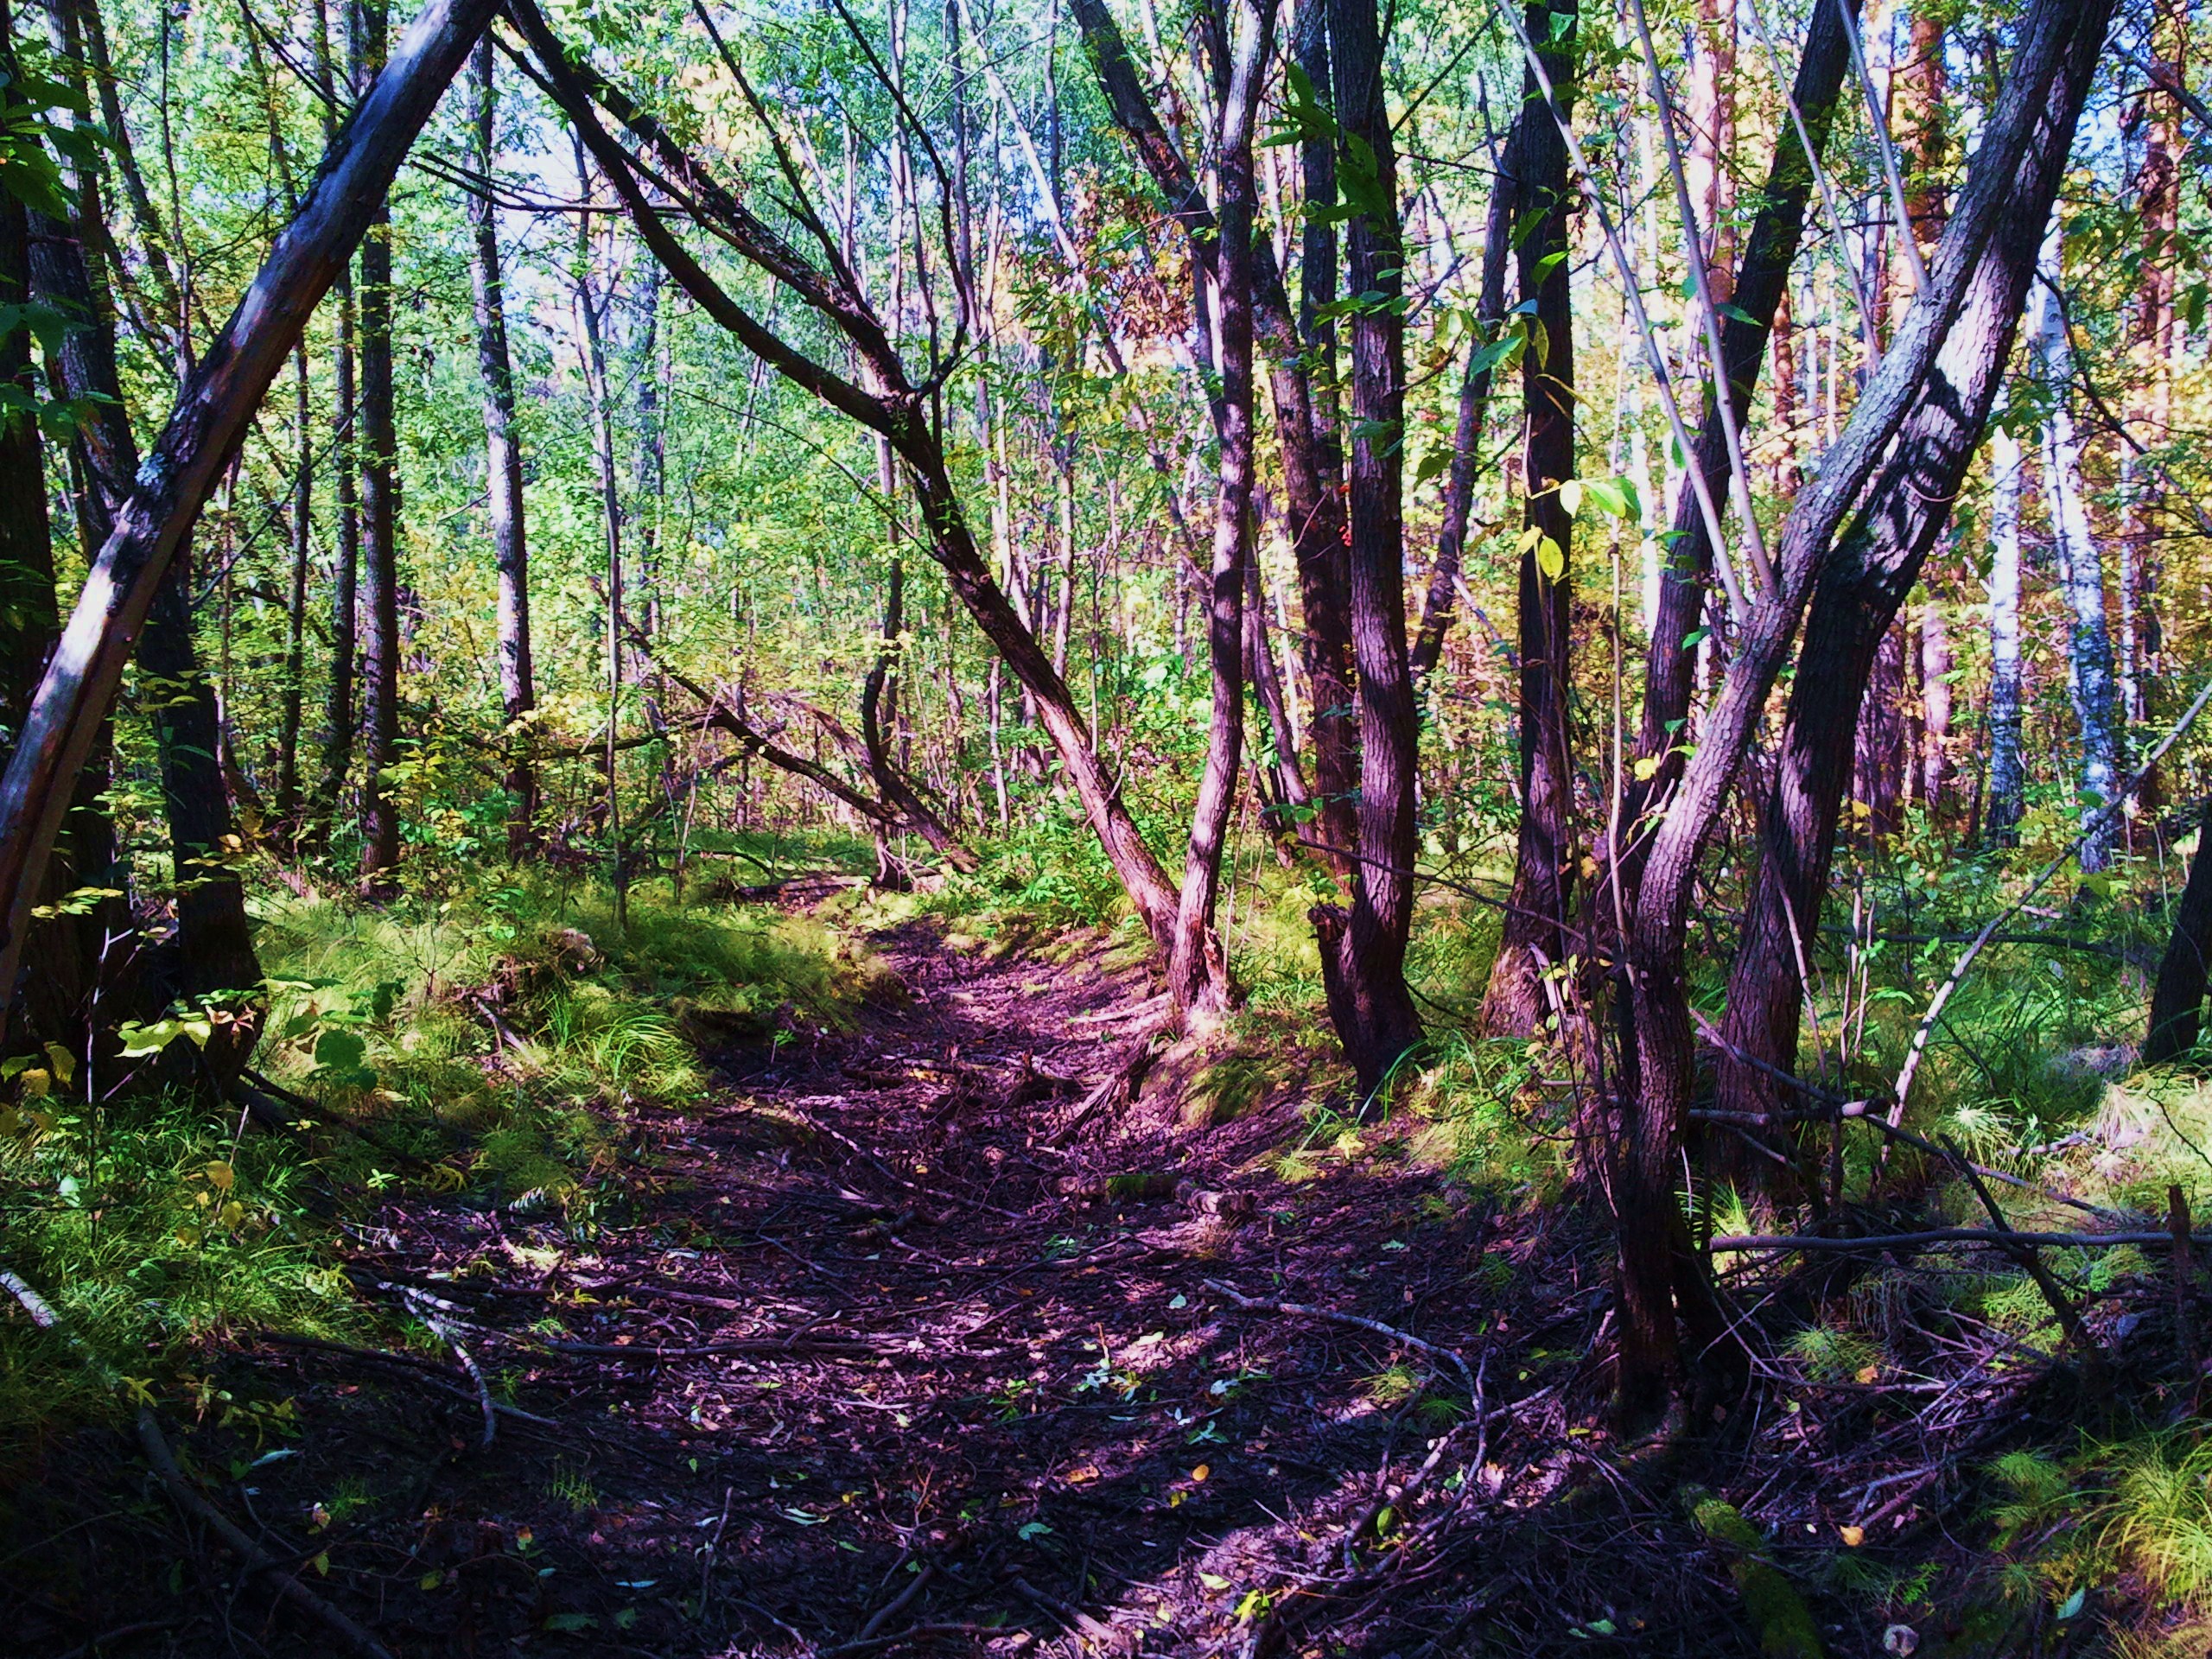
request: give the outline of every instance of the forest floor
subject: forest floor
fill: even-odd
[[[393,1654],[594,1653],[796,1656],[1126,1652],[1232,1656],[1759,1652],[1728,1558],[1689,1519],[1683,1468],[1608,1443],[1602,1414],[1607,1251],[1560,1206],[1493,1207],[1402,1159],[1367,1158],[1287,1182],[1265,1157],[1305,1131],[1294,1099],[1203,1129],[1115,1086],[1158,1009],[1141,970],[1116,971],[1102,948],[1055,960],[957,951],[929,925],[906,923],[874,940],[907,994],[850,1032],[714,1052],[710,1096],[681,1110],[638,1107],[600,1185],[627,1188],[595,1238],[461,1196],[389,1204],[352,1236],[355,1285],[435,1323],[481,1368],[499,1405],[488,1448],[479,1391],[459,1364],[269,1338],[209,1351],[209,1397],[290,1402],[281,1433],[260,1410],[212,1408],[175,1443],[205,1491],[280,1564],[256,1582],[200,1522],[179,1521],[127,1438],[99,1430],[60,1450],[0,1548],[39,1564],[14,1630],[25,1654],[338,1652],[337,1639],[268,1583],[286,1575],[371,1627]],[[1783,1435],[1714,1485],[1776,1494],[1868,1479],[1848,1422],[1834,1442]],[[1834,1549],[1834,1514],[1810,1496],[1800,1548]],[[1907,1432],[1895,1467],[1918,1471],[1929,1439]],[[1833,1649],[1878,1652],[1879,1620]]]

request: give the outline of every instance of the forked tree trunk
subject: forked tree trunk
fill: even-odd
[[[469,201],[474,241],[472,268],[476,340],[486,438],[487,517],[498,582],[496,651],[508,758],[505,785],[508,798],[507,850],[512,861],[526,858],[535,848],[537,786],[531,717],[535,707],[527,542],[521,458],[516,435],[516,405],[497,230],[499,212],[491,188],[496,144],[497,95],[493,48],[486,39],[475,50],[471,75],[472,115],[476,166],[486,184]]]
[[[1348,908],[1322,906],[1313,911],[1331,1016],[1363,1091],[1372,1096],[1423,1033],[1403,972],[1414,896],[1418,717],[1409,662],[1403,588],[1402,444],[1404,429],[1403,276],[1394,137],[1384,94],[1382,41],[1376,0],[1330,0],[1329,16],[1340,177],[1365,205],[1346,224],[1346,283],[1353,295],[1376,296],[1359,306],[1351,321],[1351,452],[1347,495],[1351,634],[1357,680],[1361,764],[1357,850]]]
[[[1518,245],[1520,305],[1531,310],[1535,326],[1522,359],[1525,506],[1518,572],[1517,735],[1521,808],[1512,884],[1482,1008],[1483,1027],[1493,1036],[1529,1036],[1546,1024],[1548,973],[1567,958],[1564,936],[1572,905],[1576,859],[1571,730],[1573,523],[1560,488],[1574,474],[1574,345],[1571,288],[1570,219],[1577,204],[1560,124],[1541,113],[1542,93],[1532,68],[1524,71],[1523,98],[1541,112],[1522,123],[1515,161],[1521,194],[1541,216]],[[1532,38],[1551,42],[1543,57],[1560,120],[1571,119],[1574,96],[1574,33],[1580,0],[1546,0],[1526,9]]]
[[[1635,1049],[1624,1067],[1631,1092],[1623,1116],[1624,1147],[1613,1175],[1622,1281],[1616,1407],[1625,1423],[1647,1423],[1662,1414],[1681,1374],[1678,1306],[1702,1343],[1726,1341],[1726,1324],[1714,1318],[1709,1281],[1675,1200],[1683,1128],[1696,1085],[1696,1062],[1684,957],[1697,869],[1774,683],[1784,665],[1815,578],[1868,481],[1910,415],[1938,427],[1953,420],[1955,387],[1929,375],[1984,267],[1983,250],[2000,222],[2041,226],[2110,10],[2104,0],[2032,0],[2019,21],[2013,60],[1938,253],[1930,291],[1910,310],[1815,477],[1799,496],[1779,537],[1776,593],[1754,605],[1670,810],[1657,825],[1639,889],[1627,955]],[[1943,448],[1934,431],[1898,443],[1888,475],[1866,498],[1867,516],[1909,512],[1912,504],[1949,500]],[[2055,137],[2058,160],[2031,173],[2047,187],[2037,194],[2019,164],[2032,134]],[[2017,320],[2018,306],[1993,319],[1977,307],[1975,323],[1959,332],[1962,345]],[[1825,847],[1833,815],[1812,827]],[[1844,721],[1840,740],[1847,756],[1851,721]]]
[[[408,149],[490,17],[494,0],[433,0],[410,27],[324,163],[303,207],[279,239],[224,330],[194,371],[99,557],[41,683],[22,738],[0,783],[0,994],[11,995],[28,926],[77,777],[86,765],[162,579],[317,304],[359,240]]]
[[[1827,141],[1851,54],[1843,18],[1833,0],[1825,0],[1813,10],[1791,95],[1816,154],[1809,157],[1793,123],[1785,122],[1779,131],[1757,216],[1732,282],[1732,313],[1722,323],[1722,349],[1739,420],[1748,417],[1774,323],[1801,244],[1808,206],[1815,188],[1814,165]],[[1661,574],[1649,641],[1643,704],[1633,765],[1623,783],[1624,846],[1615,855],[1624,888],[1632,899],[1650,838],[1644,814],[1678,785],[1693,735],[1688,727],[1695,677],[1696,640],[1704,628],[1714,552],[1694,491],[1685,487],[1678,499],[1669,535],[1659,539]],[[1718,408],[1709,397],[1694,443],[1694,459],[1715,501],[1724,499],[1730,460]]]
[[[1719,1106],[1729,1111],[1766,1111],[1798,1103],[1766,1067],[1794,1070],[1802,1013],[1800,963],[1808,958],[1818,933],[1845,788],[1852,777],[1853,741],[1878,652],[1944,525],[1993,409],[2018,329],[2050,203],[2070,147],[2087,60],[2093,65],[2101,35],[2094,18],[2086,22],[2014,177],[1999,226],[1977,271],[1967,308],[1940,356],[1925,397],[1897,441],[1897,458],[1871,487],[1866,509],[1828,557],[1819,576],[1777,751],[1776,780],[1759,817],[1766,835],[1730,983],[1723,1033],[1728,1045],[1755,1061],[1719,1060]]]

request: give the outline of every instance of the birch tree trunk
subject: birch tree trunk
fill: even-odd
[[[2024,810],[2024,771],[2022,743],[2023,702],[2021,644],[2021,505],[2023,457],[2018,441],[2005,425],[1997,426],[1992,442],[1991,572],[1988,583],[1991,676],[1988,696],[1989,779],[1983,830],[1990,845],[2002,847],[2015,845]]]
[[[2063,313],[2055,291],[2063,280],[2061,232],[2055,225],[2046,243],[2036,301],[2033,346],[2037,368],[2050,398],[2050,410],[2041,434],[2040,459],[2061,585],[2070,618],[2068,642],[2069,690],[2082,745],[2080,815],[2085,826],[2101,817],[2120,788],[2122,768],[2114,652],[2107,620],[2106,582],[2101,550],[2092,532],[2082,470],[2083,447],[2069,406],[2073,360]],[[2083,873],[2094,874],[2107,866],[2118,837],[2117,819],[2106,819],[2080,848],[2079,862]]]

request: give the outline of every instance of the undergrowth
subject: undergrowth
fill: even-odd
[[[86,1101],[83,1078],[58,1065],[14,1072],[14,1102],[0,1116],[0,1231],[6,1265],[47,1297],[60,1317],[57,1331],[0,1317],[0,1444],[22,1449],[77,1421],[114,1417],[149,1396],[283,1428],[270,1405],[231,1400],[206,1382],[204,1357],[219,1341],[265,1329],[360,1341],[378,1325],[338,1266],[338,1244],[382,1203],[409,1193],[513,1212],[585,1237],[615,1213],[620,1119],[640,1099],[681,1106],[704,1092],[699,1047],[846,1026],[863,1000],[895,995],[897,983],[849,938],[823,922],[758,907],[679,904],[660,887],[632,891],[623,927],[603,887],[504,871],[485,885],[372,910],[334,897],[266,904],[257,919],[270,1007],[254,1067],[317,1109],[296,1134],[259,1129],[203,1090],[104,1077]]]

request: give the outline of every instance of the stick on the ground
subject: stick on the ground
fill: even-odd
[[[1757,1235],[1714,1236],[1707,1246],[1713,1252],[1889,1249],[1956,1244],[2088,1249],[2171,1246],[2174,1241],[2168,1231],[2123,1231],[2099,1234],[2000,1231],[1986,1228],[1949,1227],[1907,1233],[1847,1236],[1813,1235]],[[2212,1236],[2192,1236],[2193,1245],[2212,1244]]]
[[[2030,1275],[2058,1319],[2066,1337],[2081,1351],[2086,1367],[2094,1372],[2102,1360],[2099,1348],[2083,1322],[2079,1313],[2032,1246],[2021,1243],[2005,1247],[2008,1255]],[[2008,1238],[2018,1238],[1973,1164],[1948,1139],[1941,1143],[1945,1154],[1964,1174],[1989,1217],[1994,1229]]]
[[[149,1408],[141,1408],[137,1419],[138,1438],[151,1465],[175,1502],[219,1535],[245,1560],[248,1573],[275,1573],[274,1588],[343,1637],[354,1650],[372,1659],[394,1659],[391,1652],[368,1630],[283,1571],[283,1564],[268,1556],[244,1530],[192,1486],[182,1473]]]
[[[1290,1317],[1311,1319],[1363,1329],[1383,1336],[1452,1366],[1463,1379],[1472,1399],[1479,1393],[1474,1374],[1461,1357],[1453,1351],[1429,1342],[1395,1326],[1363,1316],[1300,1303],[1249,1298],[1221,1281],[1205,1280],[1202,1283],[1244,1310],[1273,1313]]]

